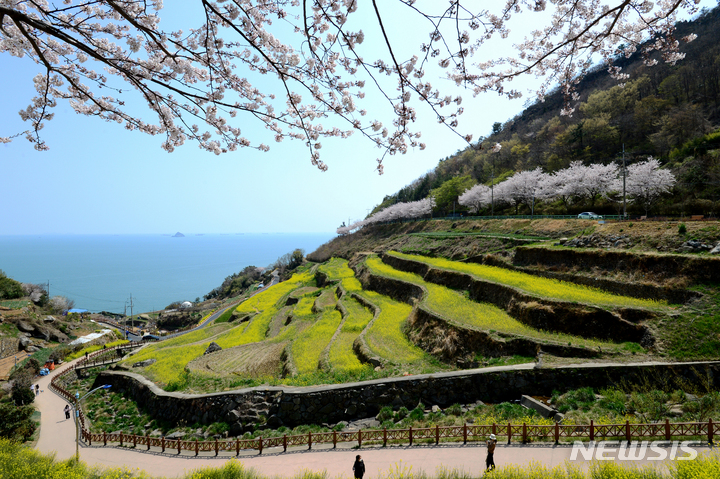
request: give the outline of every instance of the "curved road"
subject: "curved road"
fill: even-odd
[[[361,454],[365,462],[367,477],[388,476],[391,470],[410,468],[415,472],[423,471],[432,475],[440,467],[463,470],[477,477],[484,469],[485,447],[477,444],[464,445],[365,447],[359,450],[346,444],[334,450],[324,444],[309,452],[306,447],[289,448],[287,453],[282,453],[281,449],[265,449],[261,456],[255,451],[241,452],[239,459],[244,466],[251,467],[269,477],[292,477],[304,470],[327,471],[329,477],[352,477],[352,464],[357,453]],[[154,476],[171,477],[180,477],[195,469],[208,466],[217,467],[232,459],[235,454],[221,453],[221,457],[214,457],[214,453],[201,453],[200,457],[185,451],[179,457],[176,453],[162,454],[155,448],[146,452],[144,445],[137,449],[80,445],[80,459],[91,465],[115,467],[139,468]],[[61,460],[72,457],[75,452],[75,430],[73,420],[65,420],[63,409],[68,402],[49,390],[50,376],[44,376],[38,382],[43,392],[34,400],[41,413],[41,428],[37,449],[44,453],[54,453],[56,458]],[[515,444],[511,445],[498,444],[494,460],[499,467],[505,464],[526,465],[534,461],[549,466],[563,465],[571,456],[571,447],[544,444],[532,445]],[[79,359],[60,366],[52,375],[74,364]],[[580,458],[576,464],[586,467],[589,463]],[[699,450],[708,450],[700,446]],[[658,464],[657,460],[649,464]]]

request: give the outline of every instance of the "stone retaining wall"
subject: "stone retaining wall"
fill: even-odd
[[[549,368],[520,368],[506,367],[412,376],[345,384],[313,387],[260,387],[203,395],[192,395],[174,392],[165,392],[143,377],[133,373],[117,371],[106,371],[99,374],[94,385],[111,384],[114,391],[124,393],[135,401],[154,418],[167,421],[173,424],[201,422],[206,424],[218,421],[228,422],[232,435],[237,435],[256,424],[266,424],[271,427],[287,426],[292,427],[303,424],[330,424],[375,416],[383,406],[415,408],[420,401],[427,406],[435,405],[446,407],[456,403],[467,404],[480,400],[489,403],[517,400],[522,394],[550,396],[554,390],[564,391],[589,386],[596,388],[637,384],[668,390],[686,388],[688,384],[716,389],[720,388],[720,362],[664,364],[660,363]]]

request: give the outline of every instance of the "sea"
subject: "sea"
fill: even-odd
[[[23,283],[40,283],[48,286],[50,296],[65,296],[75,302],[75,307],[95,312],[131,313],[131,304],[133,314],[159,310],[176,301],[195,301],[222,284],[224,279],[248,266],[267,267],[283,255],[299,248],[309,253],[334,237],[335,233],[270,233],[266,234],[215,234],[175,236],[167,235],[56,235],[0,236],[0,269],[9,277]]]

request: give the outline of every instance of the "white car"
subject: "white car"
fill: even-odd
[[[603,219],[603,217],[593,212],[583,212],[579,214],[578,215],[578,219]]]

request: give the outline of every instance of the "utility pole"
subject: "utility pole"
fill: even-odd
[[[491,216],[494,216],[494,157],[493,157],[491,173]]]
[[[131,316],[131,329],[135,330],[134,329],[133,312],[133,305],[132,294],[130,294],[130,298]]]
[[[622,173],[623,177],[623,220],[625,220],[627,216],[626,213],[626,169],[625,156],[625,152],[624,143],[623,145],[622,157],[623,163],[623,169]]]
[[[48,301],[50,297],[50,282],[48,279],[47,284],[47,289]]]

